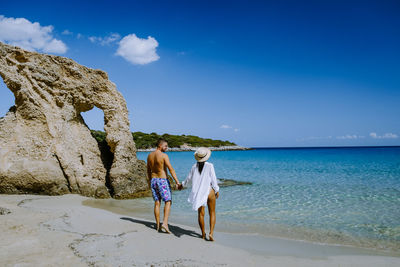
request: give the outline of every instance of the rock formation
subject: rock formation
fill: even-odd
[[[15,104],[0,121],[0,193],[33,193],[55,195],[69,193],[75,193],[102,198],[110,197],[121,198],[130,198],[143,194],[148,188],[145,163],[137,159],[135,145],[130,131],[127,106],[124,98],[117,90],[115,84],[108,80],[108,76],[105,72],[85,67],[68,58],[26,51],[0,42],[0,75],[7,86],[15,95]],[[80,113],[91,110],[95,106],[104,111],[104,127],[106,134],[106,141],[113,156],[112,163],[104,162],[98,143],[92,136]]]

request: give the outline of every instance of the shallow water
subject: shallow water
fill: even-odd
[[[326,243],[350,245],[395,251],[400,249],[400,148],[348,148],[294,149],[259,149],[247,151],[214,151],[209,161],[213,163],[218,177],[252,182],[252,185],[237,186],[221,188],[220,197],[217,202],[217,231],[234,231],[256,233],[272,236]],[[197,225],[197,212],[191,210],[191,206],[187,202],[188,190],[173,193],[173,205],[170,222]],[[107,205],[113,206],[126,214],[139,212],[148,219],[152,219],[152,198],[119,201],[109,200]],[[192,152],[169,152],[168,154],[180,180],[185,179],[194,161]],[[145,160],[148,152],[139,152],[138,157]]]

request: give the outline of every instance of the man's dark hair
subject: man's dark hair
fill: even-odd
[[[166,142],[164,143],[168,143],[167,140],[163,139],[164,138],[159,138],[157,141],[156,146],[159,147],[162,143]]]

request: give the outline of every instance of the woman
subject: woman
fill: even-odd
[[[192,189],[190,194],[188,200],[192,205],[193,210],[198,210],[198,222],[202,232],[202,238],[206,239],[204,224],[205,207],[207,204],[210,218],[210,227],[209,240],[214,242],[213,235],[216,219],[215,210],[216,200],[219,196],[219,190],[213,164],[208,162],[207,161],[211,155],[211,151],[207,148],[202,147],[197,150],[194,155],[197,162],[192,167],[185,181],[182,182],[182,186],[187,187],[191,182],[192,186]]]

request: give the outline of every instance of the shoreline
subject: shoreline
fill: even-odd
[[[345,247],[363,250],[371,251],[379,255],[383,255],[400,257],[400,253],[398,250],[398,244],[387,241],[369,239],[364,237],[357,239],[353,236],[331,230],[313,229],[302,227],[296,227],[288,228],[281,225],[263,225],[255,223],[226,221],[222,218],[217,218],[216,231],[222,234],[237,234],[247,236],[257,236],[268,239],[270,238],[274,239],[291,241],[317,245],[323,245],[337,247]],[[100,199],[88,199],[82,202],[83,205],[104,210],[126,216],[132,216],[139,217],[146,220],[153,220],[153,215],[151,209],[153,202],[150,196],[145,198],[128,200]],[[189,214],[172,208],[170,215],[176,223],[197,229],[197,220],[196,211]]]
[[[219,147],[206,147],[208,148],[212,151],[227,151],[246,150],[252,150],[252,148],[250,148],[239,146],[223,146]],[[168,148],[168,152],[178,152],[191,151],[195,151],[200,147],[181,146],[183,147],[178,147]],[[156,150],[156,148],[150,148],[146,149],[137,149],[137,152],[151,152]]]
[[[386,256],[375,251],[342,246],[323,245],[300,241],[261,237],[256,235],[215,232],[216,242],[207,242],[201,239],[198,228],[177,224],[170,218],[170,227],[172,235],[157,233],[154,229],[154,222],[134,216],[123,216],[103,209],[88,207],[82,202],[91,198],[70,194],[61,196],[17,195],[0,195],[0,207],[9,209],[11,213],[0,216],[2,223],[0,227],[2,234],[0,246],[7,249],[0,250],[0,265],[5,266],[23,265],[102,266],[211,266],[221,265],[232,266],[350,266],[400,266],[400,257]],[[154,247],[160,248],[154,253]]]

